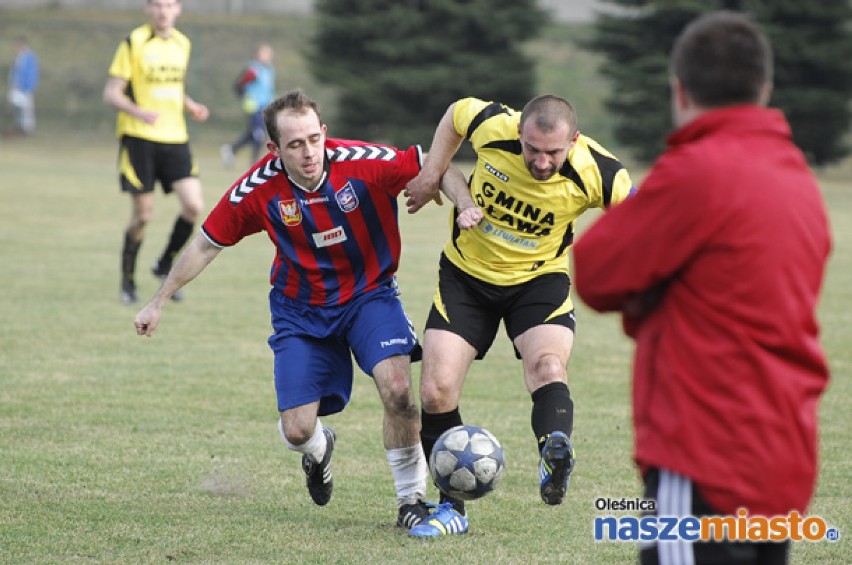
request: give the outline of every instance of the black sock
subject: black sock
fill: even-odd
[[[124,233],[124,240],[121,258],[121,272],[123,281],[134,282],[135,270],[138,253],[141,246],[141,240],[137,241],[132,240],[129,230]]]
[[[554,431],[561,431],[570,437],[573,430],[573,402],[570,397],[570,393],[566,384],[562,382],[554,382],[540,387],[531,394],[533,404],[531,420],[533,431],[537,439],[539,451],[540,452],[548,435]]]
[[[448,412],[431,414],[421,409],[421,430],[420,435],[423,448],[427,461],[430,456],[435,443],[441,434],[453,427],[464,424],[463,423],[457,406],[454,410]]]
[[[448,412],[432,414],[428,413],[424,410],[421,411],[421,441],[427,462],[429,461],[434,445],[441,434],[453,427],[464,424],[457,407],[453,410]],[[457,500],[442,493],[440,495],[440,502],[452,502],[455,510],[463,514],[465,514],[464,501]]]
[[[168,272],[171,268],[174,258],[193,233],[194,223],[190,222],[179,216],[176,220],[168,243],[159,261],[159,272]]]

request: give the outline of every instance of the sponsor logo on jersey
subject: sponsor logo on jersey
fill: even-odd
[[[521,247],[531,249],[538,247],[538,242],[532,239],[524,238],[503,229],[484,219],[479,225],[480,230],[491,237],[500,239],[513,246]]]
[[[359,203],[358,197],[351,183],[347,182],[345,186],[335,193],[335,198],[341,210],[346,213],[352,212],[358,207]]]
[[[303,206],[309,206],[315,204],[326,203],[329,201],[329,197],[325,195],[321,195],[323,196],[319,196],[304,198],[300,198],[299,203]]]
[[[302,216],[301,211],[297,202],[294,198],[289,200],[279,201],[279,208],[283,223],[288,226],[295,226],[300,224],[302,220]]]
[[[483,211],[485,215],[506,228],[521,234],[541,237],[549,235],[554,227],[556,221],[555,212],[540,208],[534,203],[528,203],[491,184],[490,182],[483,181],[480,189],[471,192],[475,202]]]
[[[346,234],[342,226],[338,226],[328,230],[312,234],[312,236],[317,247],[321,248],[345,242],[347,238]]]
[[[499,179],[504,182],[509,182],[509,176],[503,173],[487,162],[485,165],[486,172],[487,171]]]

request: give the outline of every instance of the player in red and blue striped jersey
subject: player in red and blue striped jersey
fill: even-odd
[[[275,355],[274,369],[281,435],[287,447],[301,454],[309,492],[316,505],[327,505],[332,493],[331,457],[337,435],[318,418],[342,411],[350,399],[353,380],[352,356],[363,371],[373,377],[384,405],[383,438],[397,493],[398,525],[411,528],[430,514],[425,501],[427,467],[419,437],[419,416],[411,386],[410,358],[419,351],[416,335],[399,299],[394,276],[398,266],[401,248],[397,211],[397,195],[420,170],[423,158],[417,145],[406,150],[356,141],[328,139],[317,104],[298,90],[289,92],[265,108],[264,120],[270,138],[269,153],[228,189],[206,220],[200,232],[178,260],[152,301],[135,317],[138,335],[151,335],[170,296],[206,268],[219,252],[249,235],[265,231],[276,248],[271,277],[270,307],[274,332],[268,341]]]
[[[232,186],[205,222],[203,230],[212,243],[222,247],[232,245],[246,235],[265,230],[277,248],[270,281],[275,289],[289,298],[314,305],[327,306],[340,305],[389,282],[397,269],[401,247],[397,217],[397,196],[407,181],[420,171],[420,148],[415,146],[403,151],[388,147],[347,140],[325,139],[326,156],[319,185],[310,190],[300,187],[298,178],[282,169],[281,159],[271,152]]]

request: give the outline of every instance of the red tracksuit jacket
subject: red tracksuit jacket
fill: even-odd
[[[633,402],[636,461],[642,471],[650,467],[664,468],[691,478],[703,496],[719,513],[732,514],[743,505],[753,514],[778,515],[796,509],[804,513],[813,493],[817,469],[817,404],[829,378],[815,313],[831,244],[827,215],[821,192],[800,151],[793,145],[788,123],[779,111],[750,105],[708,111],[669,136],[667,151],[659,158],[635,196],[606,213],[580,237],[574,248],[576,292],[595,310],[623,312],[625,331],[635,339]],[[641,301],[648,312],[634,317],[629,309]]]

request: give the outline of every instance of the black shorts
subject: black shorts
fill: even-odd
[[[683,563],[746,565],[784,565],[788,562],[789,542],[749,542],[735,541],[691,542],[679,540],[668,542],[657,542],[648,547],[640,547],[640,564],[645,565],[675,565]],[[695,517],[721,515],[722,513],[712,508],[701,495],[697,487],[688,478],[663,470],[651,469],[644,476],[644,498],[656,500],[656,512],[644,512],[645,515],[677,516],[690,515]]]
[[[173,182],[197,175],[188,143],[162,143],[129,136],[122,136],[120,141],[119,168],[121,190],[137,194],[150,192],[154,190],[155,181],[159,181],[165,193],[171,193]]]
[[[449,331],[462,337],[477,350],[477,359],[483,359],[495,338],[501,319],[505,324],[507,334],[512,341],[531,327],[543,324],[555,324],[567,327],[573,332],[575,328],[574,310],[569,307],[570,278],[565,273],[547,273],[521,284],[506,286],[499,286],[484,282],[460,270],[442,254],[439,265],[438,289],[426,323],[426,329],[439,329]],[[516,356],[520,357],[516,349]]]

